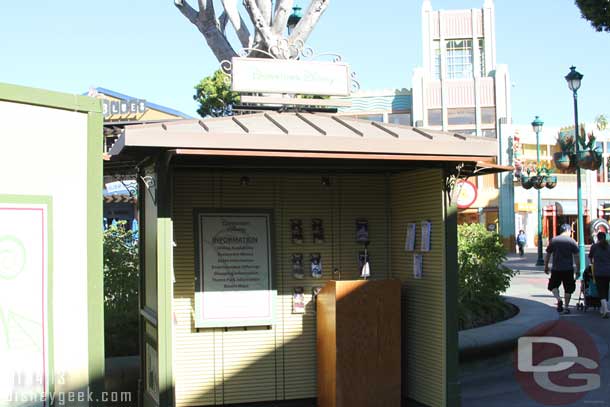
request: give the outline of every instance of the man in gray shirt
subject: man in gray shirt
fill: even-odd
[[[557,301],[557,311],[564,314],[569,314],[569,303],[571,298],[571,294],[575,291],[575,274],[578,274],[580,270],[579,257],[579,250],[576,241],[570,237],[571,233],[571,227],[567,223],[560,226],[560,235],[552,239],[547,248],[544,264],[544,272],[549,275],[549,263],[552,255],[553,260],[548,285],[548,290],[552,292]],[[559,288],[562,283],[564,290],[565,308],[559,293]]]

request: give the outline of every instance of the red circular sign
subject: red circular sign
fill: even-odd
[[[468,208],[473,205],[477,198],[478,193],[477,188],[472,182],[465,180],[460,180],[456,182],[455,186],[457,193],[457,207],[461,209]]]
[[[563,320],[544,323],[532,329],[520,338],[513,358],[515,377],[524,392],[538,403],[551,406],[571,404],[579,400],[589,392],[601,387],[600,364],[600,355],[593,339],[580,325]]]

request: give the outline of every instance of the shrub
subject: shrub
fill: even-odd
[[[476,325],[488,323],[490,318],[501,318],[507,311],[507,306],[500,296],[510,285],[511,279],[516,273],[502,264],[506,259],[507,251],[497,233],[487,231],[483,225],[477,224],[458,225],[458,261],[459,283],[458,303],[459,325],[461,329],[466,329]]]
[[[110,226],[104,233],[104,292],[105,296],[104,307],[106,357],[136,355],[138,354],[138,340],[139,306],[138,302],[139,272],[138,241],[134,238],[135,233],[127,228],[125,221]]]

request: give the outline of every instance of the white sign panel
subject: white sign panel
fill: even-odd
[[[351,78],[348,64],[314,61],[284,60],[234,57],[232,61],[232,90],[238,92],[297,94],[333,96],[350,96]]]
[[[249,213],[229,212],[225,213],[199,212],[196,217],[198,237],[197,251],[196,294],[196,306],[195,327],[257,326],[273,324],[274,304],[276,292],[272,287],[272,266],[270,228],[270,213]]]
[[[19,203],[3,203],[0,197],[0,373],[0,405],[19,405],[44,406],[48,404],[50,378],[48,338],[49,334],[48,319],[49,290],[47,205]]]

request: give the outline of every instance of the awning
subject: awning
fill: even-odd
[[[333,159],[434,162],[448,163],[455,166],[462,164],[462,175],[469,176],[513,170],[493,163],[497,154],[497,140],[422,129],[408,126],[374,122],[329,114],[286,112],[267,112],[256,114],[198,120],[183,120],[147,125],[127,126],[124,131],[110,151],[110,156],[138,156],[138,152],[149,151],[153,149],[173,150],[178,155],[205,156]]]

